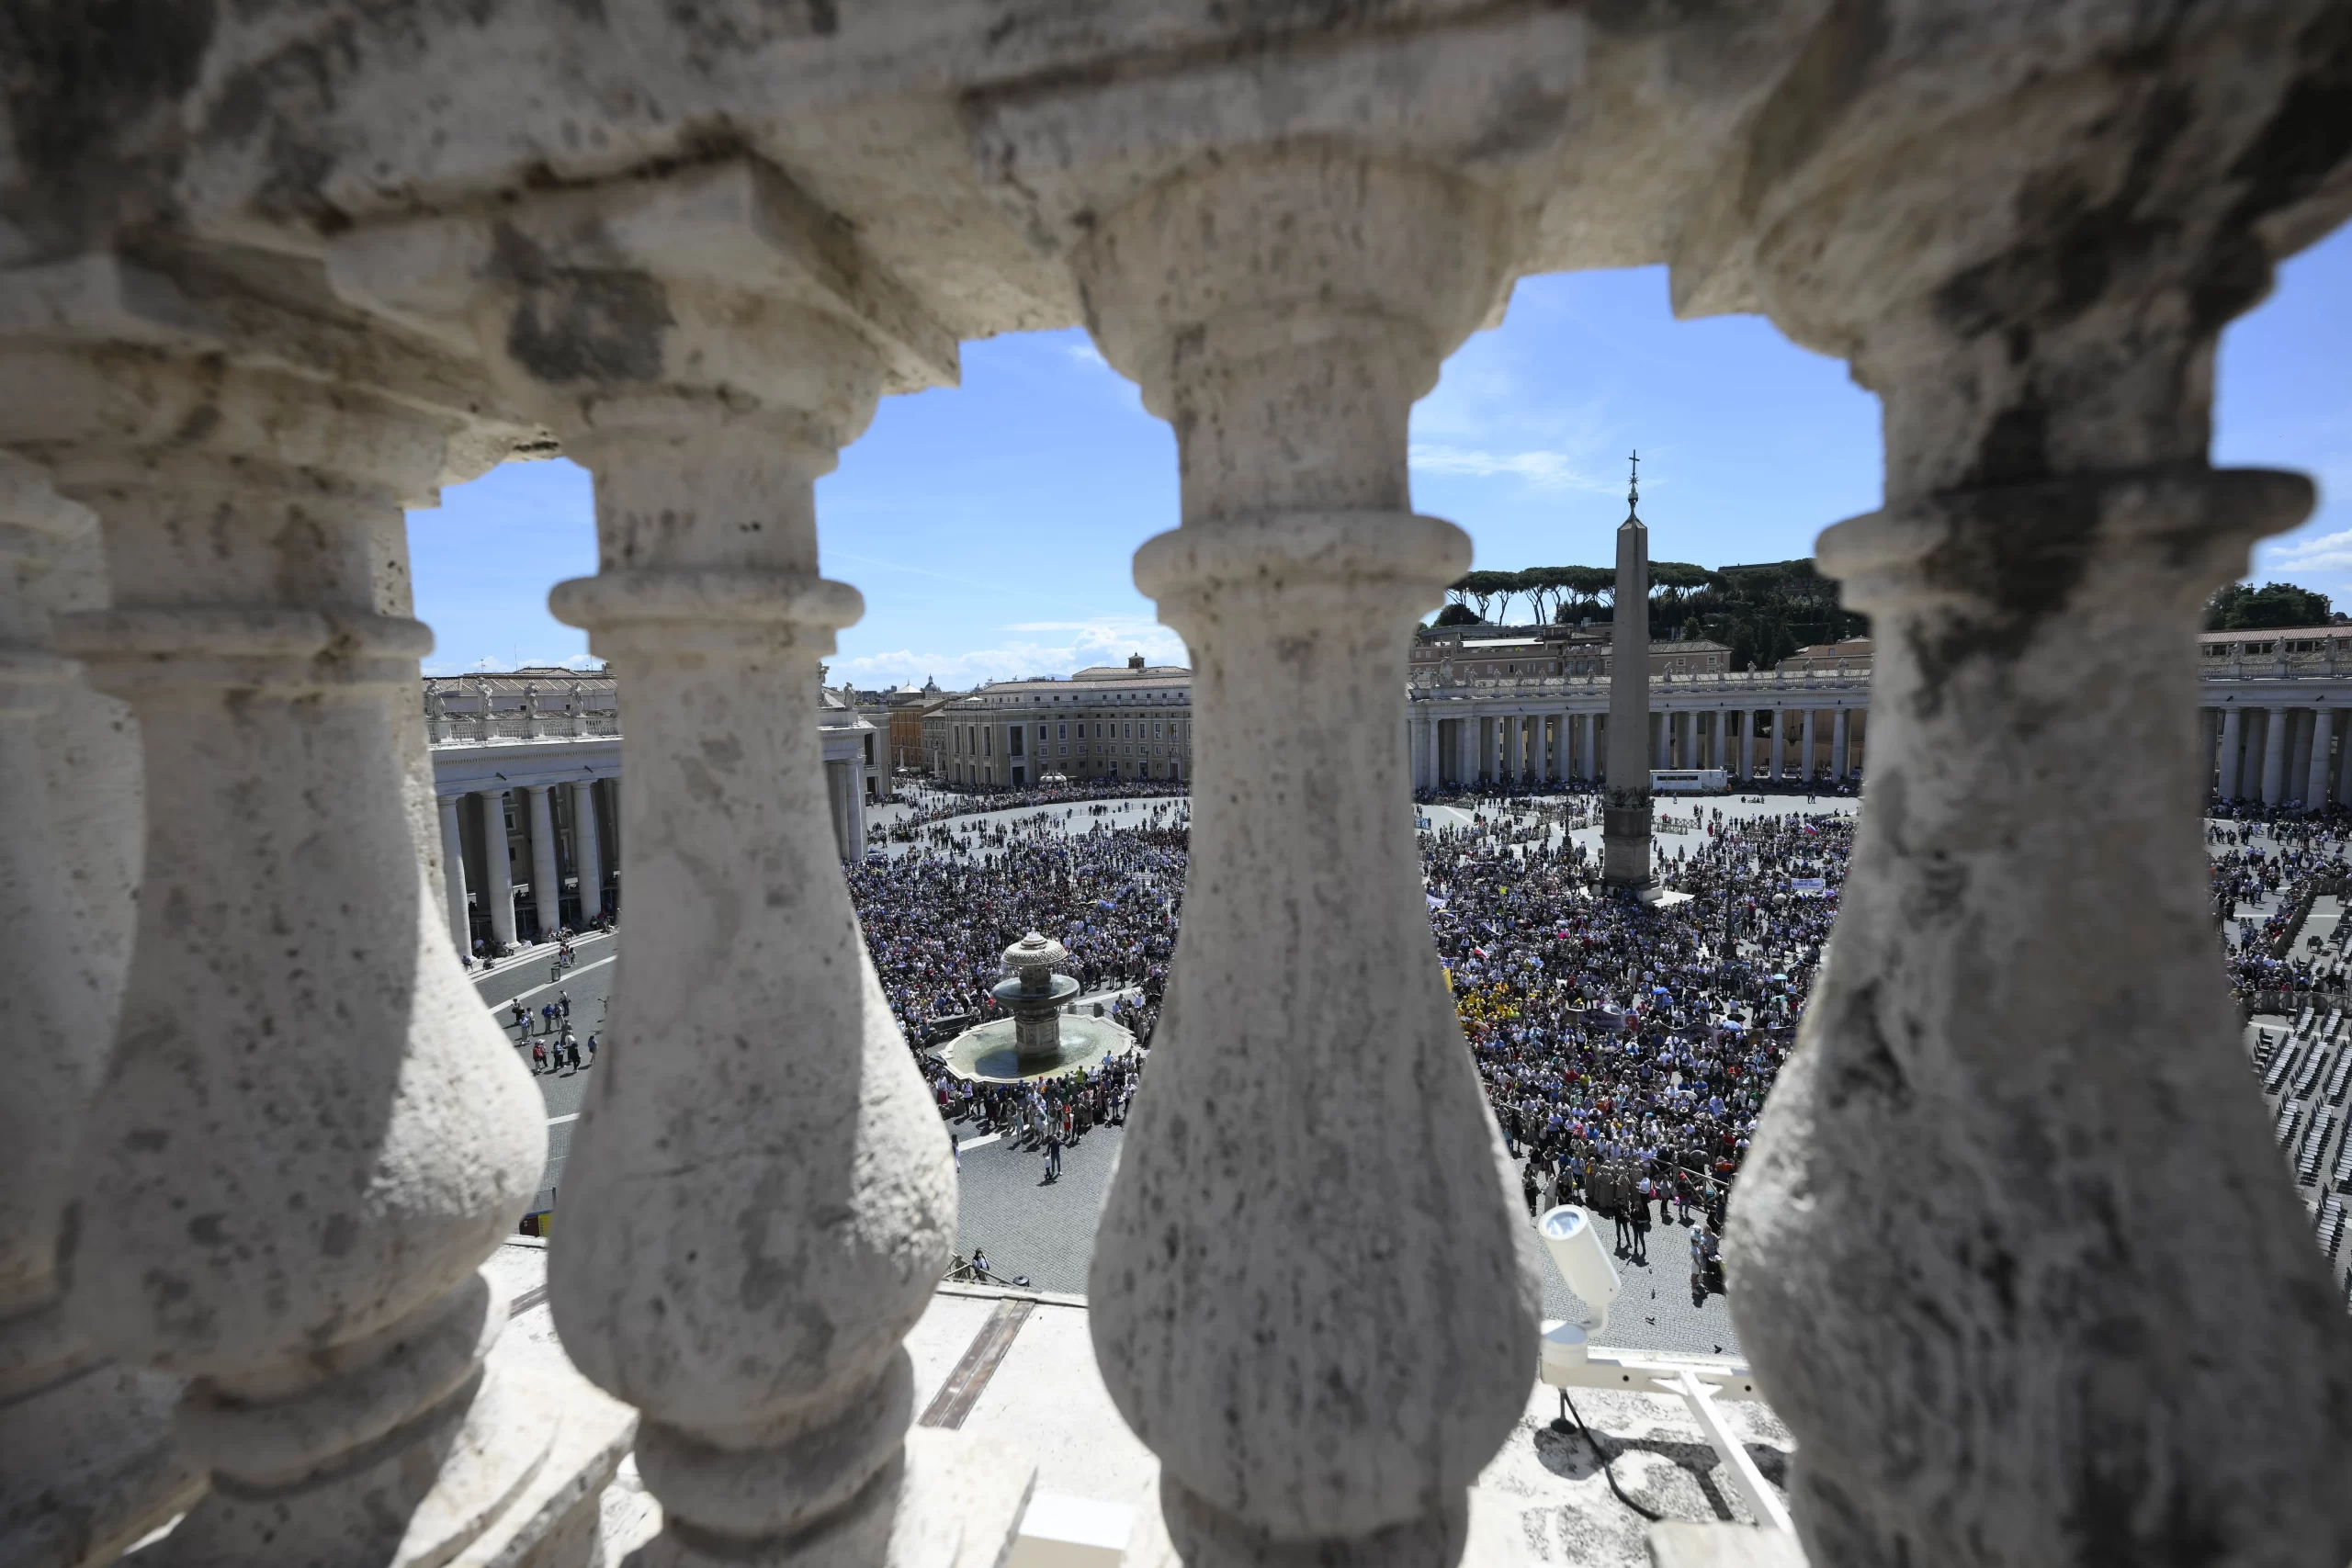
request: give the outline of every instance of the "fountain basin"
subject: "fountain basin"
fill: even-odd
[[[1085,1070],[1134,1045],[1128,1030],[1105,1019],[1074,1015],[1059,1017],[1059,1043],[1051,1057],[1023,1058],[1019,1048],[1016,1019],[998,1019],[978,1025],[928,1053],[959,1077],[971,1081],[1000,1082],[1030,1081]]]

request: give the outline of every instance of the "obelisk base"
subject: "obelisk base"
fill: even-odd
[[[1652,886],[1651,803],[1645,792],[1612,790],[1603,809],[1603,883],[1610,887],[1642,889]]]

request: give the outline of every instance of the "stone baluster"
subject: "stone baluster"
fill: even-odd
[[[212,1486],[158,1550],[161,1560],[197,1564],[442,1560],[470,1544],[524,1552],[557,1516],[525,1499],[544,1472],[563,1411],[517,1371],[487,1361],[507,1310],[480,1265],[520,1216],[545,1154],[539,1097],[461,977],[440,903],[416,690],[425,628],[378,604],[403,501],[430,491],[441,469],[446,432],[415,413],[257,369],[143,352],[25,346],[0,357],[1,438],[51,465],[60,488],[98,513],[111,577],[111,607],[61,618],[57,637],[137,716],[146,773],[142,883],[118,1043],[89,1115],[74,1180],[80,1214],[62,1253],[74,1323],[104,1350],[192,1380],[176,1411],[176,1440]]]
[[[551,1306],[569,1354],[587,1377],[643,1411],[637,1461],[666,1519],[650,1562],[991,1564],[1001,1559],[1026,1498],[1034,1467],[961,1433],[911,1430],[913,1376],[903,1342],[948,1263],[956,1205],[947,1142],[860,937],[831,826],[816,706],[820,660],[863,606],[854,589],[819,578],[813,486],[888,391],[954,380],[956,346],[772,170],[740,161],[503,208],[494,224],[459,216],[354,231],[329,257],[346,297],[412,318],[456,299],[501,385],[540,415],[594,477],[599,574],[558,585],[549,605],[609,662],[628,711],[619,842],[632,933],[617,962],[605,1072],[590,1087],[568,1159],[566,1213],[550,1248]],[[662,274],[680,256],[752,258],[741,279]]]
[[[87,688],[74,664],[49,651],[51,615],[104,604],[104,565],[89,512],[56,495],[40,468],[0,452],[0,972],[8,976],[12,1066],[0,1102],[0,1562],[40,1568],[105,1562],[191,1500],[201,1484],[170,1444],[170,1416],[179,1380],[108,1361],[94,1351],[67,1310],[57,1264],[77,1137],[115,1032],[134,915],[141,781],[135,728],[123,705]]]
[[[1096,343],[1179,433],[1183,525],[1138,552],[1136,581],[1194,653],[1197,771],[1186,916],[1150,1079],[1137,1101],[1102,1222],[1090,1284],[1097,1356],[1114,1403],[1161,1462],[1161,1512],[1183,1561],[1195,1566],[1297,1561],[1450,1563],[1462,1549],[1467,1486],[1524,1407],[1536,1322],[1500,1168],[1501,1152],[1430,950],[1391,719],[1413,625],[1471,559],[1461,530],[1409,510],[1406,412],[1498,296],[1500,215],[1477,188],[1432,171],[1320,149],[1241,159],[1170,179],[1103,220],[1076,254]]]
[[[2213,348],[2222,324],[2267,288],[2267,245],[2321,231],[2285,208],[2310,191],[2304,96],[2344,59],[2340,8],[2301,7],[2338,40],[2323,50],[2281,14],[2216,13],[2135,33],[2122,12],[2026,34],[1961,10],[1892,24],[1835,91],[1875,107],[1833,112],[1770,171],[1749,170],[1761,304],[1797,342],[1844,355],[1884,403],[1885,505],[1824,533],[1819,564],[1874,621],[1870,785],[1833,946],[1730,1206],[1731,1307],[1764,1391],[1798,1438],[1791,1504],[1814,1567],[2125,1562],[2338,1563],[2352,1553],[2352,1328],[2270,1136],[2215,950],[2199,817],[2196,628],[2209,591],[2245,570],[2249,543],[2305,515],[2312,487],[2298,475],[2207,466]],[[1989,59],[2031,55],[2038,85],[1975,102]]]

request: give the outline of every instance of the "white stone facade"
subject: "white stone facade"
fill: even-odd
[[[439,825],[439,871],[453,940],[461,952],[498,956],[520,942],[548,941],[560,929],[581,930],[619,911],[619,795],[625,756],[616,682],[611,677],[546,671],[426,680],[425,725]],[[854,860],[865,852],[865,808],[882,796],[876,728],[833,693],[820,694],[818,724],[827,774],[828,804],[840,857]]]
[[[955,382],[961,339],[1080,322],[1177,435],[1182,517],[1135,565],[1193,663],[1193,874],[1154,1065],[1102,1218],[1088,1321],[1110,1400],[1157,1458],[1166,1538],[1188,1565],[1451,1563],[1469,1531],[1469,1487],[1521,1414],[1535,1363],[1534,1260],[1429,940],[1396,728],[1412,629],[1471,563],[1465,534],[1411,507],[1408,410],[1528,273],[1664,263],[1681,312],[1757,311],[1883,400],[1884,505],[1827,529],[1818,561],[1874,625],[1870,786],[1834,948],[1730,1211],[1731,1303],[1760,1384],[1798,1440],[1792,1511],[1815,1568],[2195,1561],[2322,1565],[2352,1558],[2352,1337],[2245,1080],[2204,900],[2193,630],[2204,596],[2312,505],[2306,478],[2208,464],[2214,344],[2290,256],[2352,210],[2342,0],[2185,6],[2105,0],[1772,0],[1739,6],[880,0],[391,6],[249,3],[12,10],[0,167],[0,447],[9,453],[5,971],[20,1025],[0,1162],[1,1517],[43,1529],[40,1562],[102,1562],[198,1493],[159,1553],[183,1563],[584,1563],[601,1489],[629,1443],[664,1519],[644,1563],[996,1563],[1035,1468],[1017,1450],[912,1422],[907,1337],[949,1256],[949,1151],[865,954],[842,879],[814,693],[856,590],[819,578],[815,486],[887,396]],[[579,1381],[510,1354],[491,1255],[527,1202],[545,1149],[539,1099],[455,962],[424,726],[401,509],[552,442],[594,474],[598,570],[552,595],[630,694],[618,841],[632,928],[549,1260],[548,1304]],[[40,748],[84,739],[72,793]],[[153,1378],[187,1380],[162,1435]]]
[[[1056,776],[1073,782],[1121,779],[1180,783],[1191,778],[1193,671],[1182,667],[1148,666],[1138,655],[1126,665],[1083,669],[1068,679],[994,682],[925,715],[922,723],[925,764],[935,780],[961,787],[1024,789]]]

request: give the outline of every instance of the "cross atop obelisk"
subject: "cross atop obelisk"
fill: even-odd
[[[1652,882],[1649,690],[1648,564],[1646,528],[1638,516],[1638,454],[1634,453],[1629,488],[1629,515],[1617,533],[1616,580],[1612,615],[1611,701],[1606,745],[1603,878],[1608,886],[1642,889]]]

